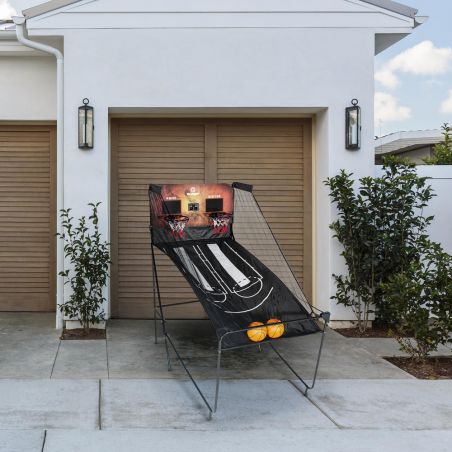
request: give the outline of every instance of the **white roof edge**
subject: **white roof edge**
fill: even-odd
[[[51,0],[46,2],[24,10],[22,12],[25,18],[28,19],[41,15],[60,8],[68,6],[72,4],[77,3],[82,0]]]
[[[23,10],[23,14],[27,19],[35,17],[57,9],[76,3],[82,0],[51,0],[27,9]],[[366,3],[371,4],[407,17],[415,18],[418,10],[409,6],[390,0],[360,0]]]
[[[442,129],[429,129],[425,130],[400,131],[398,131],[376,138],[375,141],[383,141],[384,143],[388,143],[397,140],[410,138],[429,137],[436,137],[443,135]]]
[[[408,6],[391,0],[360,0],[366,3],[371,4],[375,6],[383,8],[401,15],[409,17],[414,19],[418,13],[418,9]]]
[[[423,146],[436,144],[442,142],[444,138],[443,135],[443,131],[439,129],[432,129],[430,130],[406,131],[395,132],[385,136],[376,138],[374,142],[375,144],[375,150],[377,154],[381,154],[397,152],[402,152],[405,150],[415,149]]]

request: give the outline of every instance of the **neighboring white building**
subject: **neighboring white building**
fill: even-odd
[[[408,159],[414,163],[419,164],[423,164],[425,159],[433,156],[433,152],[436,145],[444,141],[444,136],[442,130],[402,131],[375,138],[375,158],[377,166],[382,164],[383,158],[389,155],[395,155]]]
[[[238,180],[254,184],[257,196],[297,276],[301,279],[314,305],[332,312],[333,321],[352,318],[351,314],[330,301],[335,289],[331,275],[343,270],[339,246],[328,227],[335,215],[324,181],[344,167],[358,177],[374,174],[374,56],[412,32],[419,23],[414,9],[386,0],[165,0],[97,0],[67,1],[55,0],[24,11],[29,38],[57,48],[64,54],[64,107],[60,110],[61,144],[56,161],[57,69],[55,57],[18,44],[12,26],[0,32],[0,85],[3,91],[0,106],[0,233],[0,310],[53,310],[62,297],[61,280],[57,286],[55,261],[62,258],[54,239],[57,206],[71,207],[75,216],[87,213],[87,202],[101,201],[102,233],[113,244],[113,265],[106,312],[114,317],[151,317],[151,284],[146,191],[148,183],[222,181]],[[344,147],[345,109],[355,97],[362,109],[362,150],[349,152]],[[78,149],[77,110],[85,97],[95,109],[95,149],[88,151]],[[171,301],[186,297],[186,289],[181,277],[174,286],[173,271],[168,265],[162,275],[164,296]],[[174,316],[197,317],[201,312],[184,310]]]

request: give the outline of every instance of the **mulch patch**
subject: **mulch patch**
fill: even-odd
[[[71,330],[64,329],[60,338],[62,340],[93,340],[106,339],[106,329],[99,329],[91,328],[88,334],[85,333],[84,329],[80,328],[75,329],[69,329]]]
[[[357,327],[349,328],[345,328],[335,329],[335,331],[339,333],[345,337],[358,338],[386,338],[391,337],[389,333],[390,329],[389,325],[373,325],[372,328],[367,329],[364,333],[361,333]]]
[[[437,380],[438,379],[452,379],[452,356],[448,357],[429,357],[425,363],[421,363],[409,357],[386,357],[385,359],[405,371],[419,379]]]

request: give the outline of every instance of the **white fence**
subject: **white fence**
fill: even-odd
[[[431,166],[421,165],[416,167],[419,176],[432,178],[429,182],[434,190],[436,196],[431,200],[425,213],[435,217],[430,229],[430,233],[431,239],[442,244],[445,250],[452,255],[452,166]],[[376,175],[381,174],[381,166],[376,166]]]

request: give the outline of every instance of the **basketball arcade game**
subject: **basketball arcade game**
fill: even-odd
[[[170,346],[175,353],[209,411],[210,417],[217,411],[221,371],[222,351],[268,344],[283,362],[304,386],[304,396],[315,385],[323,344],[325,331],[330,315],[308,304],[304,296],[300,301],[271,270],[235,240],[233,232],[234,214],[234,194],[247,195],[251,204],[262,214],[249,185],[234,182],[232,186],[226,184],[174,185],[149,185],[151,247],[152,251],[155,339],[157,343],[157,317],[161,321],[165,342],[169,370],[171,370]],[[216,331],[218,341],[215,396],[213,405],[209,402],[192,375],[168,332],[165,311],[171,307],[201,302]],[[294,369],[273,344],[275,340],[306,335],[320,333],[321,337],[312,383],[308,384]],[[155,254],[155,247],[168,256],[184,276],[199,300],[162,305]],[[291,271],[287,262],[284,257],[285,266]],[[272,232],[271,238],[277,244]],[[278,252],[283,255],[278,245]]]

